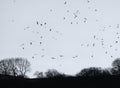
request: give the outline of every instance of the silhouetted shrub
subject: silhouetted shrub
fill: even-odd
[[[113,68],[112,69],[112,74],[115,75],[120,75],[120,58],[118,58],[114,60],[112,64]]]
[[[43,73],[43,72],[36,71],[34,74],[36,77],[37,78],[44,78],[45,77]]]
[[[93,67],[89,67],[91,68],[86,68],[82,70],[80,70],[82,71],[75,75],[78,77],[80,76],[83,77],[91,77],[95,76],[93,77],[97,76],[101,76],[102,72],[101,68]]]
[[[108,69],[102,69],[102,73],[101,76],[111,76],[112,75],[111,68],[106,68]]]
[[[46,77],[50,78],[53,77],[65,77],[65,74],[60,73],[56,70],[54,69],[50,69],[46,72],[45,73]]]
[[[20,77],[24,76],[22,77],[26,76],[26,73],[30,71],[30,64],[28,60],[27,59],[19,58],[10,58],[8,59],[4,59],[0,61],[0,74],[7,75],[18,76],[22,76]]]

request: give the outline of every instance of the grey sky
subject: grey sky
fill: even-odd
[[[53,68],[65,73],[70,74],[75,74],[83,68],[92,66],[105,67],[110,67],[112,61],[116,58],[120,57],[120,49],[119,42],[120,30],[119,26],[120,22],[120,1],[118,0],[0,0],[0,58],[2,59],[12,57],[22,57],[26,58],[31,62],[32,66],[32,72],[29,74],[32,78],[32,74],[36,71],[45,71]]]

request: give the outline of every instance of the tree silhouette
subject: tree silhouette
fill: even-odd
[[[112,76],[112,72],[110,71],[113,69],[109,68],[106,68],[108,69],[103,69],[102,72],[101,76]]]
[[[27,72],[30,71],[30,63],[27,59],[21,58],[10,58],[8,59],[4,59],[0,61],[0,74],[7,75],[17,76],[21,76],[25,77]]]
[[[54,69],[49,69],[46,73],[45,71],[46,77],[50,78],[53,77],[65,77],[65,74],[61,73]]]
[[[23,76],[27,75],[25,74],[30,71],[30,62],[26,59],[18,58],[14,60],[16,61],[15,62],[18,72],[19,75]]]
[[[37,78],[44,78],[44,76],[43,72],[36,71],[34,74],[36,77]]]
[[[94,76],[99,76],[103,73],[102,72],[101,68],[93,67],[89,67],[91,68],[86,68],[82,70],[80,70],[82,71],[75,75],[78,77],[80,76],[83,77],[94,77],[92,76],[96,77]]]
[[[115,75],[120,75],[120,58],[118,58],[114,60],[112,64],[112,68],[113,66],[112,70],[112,74]]]

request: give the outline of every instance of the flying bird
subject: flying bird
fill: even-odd
[[[109,53],[107,52],[106,50],[105,54]]]
[[[115,43],[118,43],[118,41],[115,41]]]
[[[39,43],[42,44],[42,42]]]
[[[64,20],[67,18],[63,17],[63,21]]]
[[[119,28],[119,24],[117,24],[117,28]]]
[[[93,55],[91,55],[91,58],[93,58]]]
[[[67,3],[65,0],[64,4],[66,5]]]
[[[39,24],[42,26],[44,24]]]
[[[48,24],[46,23],[45,21],[44,25]]]
[[[99,10],[96,9],[93,11],[97,12]]]
[[[41,55],[42,59],[45,55]]]
[[[87,18],[84,18],[84,23],[88,22],[87,21]]]
[[[61,57],[63,57],[63,55],[58,55]]]
[[[21,48],[24,50],[24,47]]]
[[[51,59],[57,59],[55,57],[51,57]]]
[[[37,22],[37,26],[39,24],[38,20]]]
[[[32,45],[32,42],[30,42],[30,45]]]
[[[33,59],[36,57],[32,56],[32,60]]]
[[[52,31],[52,29],[49,29],[49,31]]]
[[[93,43],[93,48],[95,45],[95,43]]]
[[[94,40],[96,38],[95,34],[94,36]]]

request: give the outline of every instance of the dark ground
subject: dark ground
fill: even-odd
[[[67,88],[71,87],[74,88],[78,87],[81,88],[94,88],[92,87],[96,88],[100,87],[101,88],[109,88],[107,87],[116,88],[120,88],[120,77],[116,76],[104,77],[93,77],[89,78],[89,77],[84,78],[74,77],[58,78],[51,78],[35,79],[30,79],[17,77],[5,76],[0,76],[0,88],[19,88],[17,87],[22,88],[46,88],[44,87],[49,88],[58,88],[58,87],[62,88],[66,87]]]

